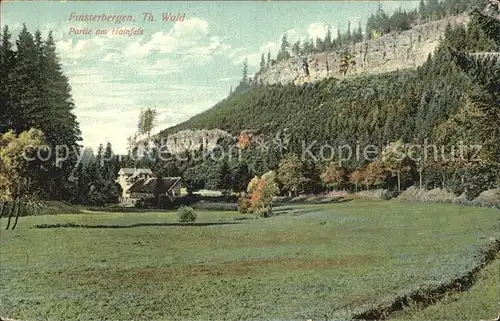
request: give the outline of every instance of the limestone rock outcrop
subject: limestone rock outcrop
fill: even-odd
[[[227,132],[219,129],[208,130],[202,129],[204,130],[183,130],[170,135],[168,137],[164,143],[170,152],[175,153],[181,153],[185,151],[194,151],[199,150],[202,148],[209,151],[219,144],[222,139],[233,139],[233,136]]]
[[[255,77],[256,83],[265,85],[294,83],[298,85],[308,82],[313,82],[328,78],[340,78],[365,74],[373,74],[394,71],[399,69],[416,68],[425,62],[429,54],[434,52],[439,43],[440,38],[444,36],[445,29],[448,23],[452,26],[465,25],[471,20],[467,14],[460,14],[443,19],[416,26],[410,30],[385,35],[378,38],[349,45],[337,51],[327,52],[306,56],[309,68],[309,76],[302,70],[302,57],[294,57],[270,67],[265,71]],[[343,55],[347,50],[354,61],[345,74],[340,70],[339,66]]]

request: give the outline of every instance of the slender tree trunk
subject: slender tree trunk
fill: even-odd
[[[16,210],[16,215],[15,219],[14,224],[12,227],[12,230],[14,230],[17,225],[18,219],[20,214],[20,210],[22,205],[22,203],[19,199],[18,202]]]
[[[3,202],[1,203],[0,212],[0,218],[2,217],[5,206],[5,202]]]
[[[421,170],[419,170],[419,188],[422,189],[422,185],[423,177],[422,178],[423,174],[423,171]]]
[[[10,226],[10,223],[11,219],[15,206],[15,201],[12,201],[12,204],[9,210],[8,220],[7,225],[5,229],[6,230],[8,230]]]
[[[445,173],[443,173],[442,178],[442,188],[444,191],[445,187],[445,176],[446,178]]]
[[[398,192],[401,192],[400,175],[400,171],[397,171],[398,188]]]

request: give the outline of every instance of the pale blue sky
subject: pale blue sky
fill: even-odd
[[[337,25],[344,31],[349,20],[356,29],[360,20],[364,29],[366,19],[377,7],[377,1],[267,2],[177,2],[143,1],[127,2],[123,1],[55,2],[1,2],[1,25],[9,25],[15,37],[24,21],[31,32],[39,28],[45,36],[49,29],[53,31],[64,70],[70,80],[76,107],[75,111],[83,133],[83,144],[94,148],[101,142],[111,141],[117,151],[124,152],[127,137],[134,133],[138,115],[142,108],[153,107],[159,111],[157,131],[173,125],[209,108],[228,95],[230,85],[235,87],[241,77],[242,60],[249,58],[250,74],[256,71],[261,54],[270,50],[274,58],[284,31],[292,42],[309,37],[323,37],[329,24],[335,36]],[[136,16],[135,23],[69,22],[71,12],[79,14],[123,14]],[[124,28],[143,28],[143,36],[95,36],[95,28]],[[405,9],[416,8],[419,1],[382,1],[385,10],[390,13],[399,7]],[[162,13],[186,14],[184,22],[161,22]],[[68,35],[71,27],[93,29],[92,35]],[[143,22],[143,12],[149,12],[156,16],[156,22]]]

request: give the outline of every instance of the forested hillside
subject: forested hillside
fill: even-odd
[[[500,52],[499,22],[474,10],[469,27],[447,28],[445,37],[434,55],[418,70],[408,70],[343,80],[330,79],[298,87],[291,85],[283,86],[279,85],[255,87],[246,92],[232,95],[212,108],[179,125],[163,131],[160,137],[184,129],[222,129],[238,135],[247,129],[265,136],[273,136],[279,132],[288,131],[290,139],[288,152],[299,155],[304,151],[303,142],[308,146],[314,141],[338,146],[343,144],[367,146],[371,144],[382,147],[391,142],[401,141],[407,144],[422,144],[426,141],[444,147],[449,155],[451,146],[464,142],[470,145],[482,144],[482,161],[463,166],[463,162],[452,164],[434,163],[409,165],[407,184],[413,184],[419,175],[411,175],[425,167],[424,184],[429,187],[446,185],[458,192],[485,189],[499,185],[498,147],[500,118],[499,114],[500,62],[498,54],[485,57],[470,55],[474,52]],[[349,173],[367,167],[366,161],[350,160],[344,165]],[[383,185],[389,181],[381,175],[366,185]],[[278,160],[263,166],[262,170],[275,168],[282,155],[277,155]],[[320,145],[316,144],[311,150],[317,153]],[[440,172],[446,172],[446,183],[441,176]]]

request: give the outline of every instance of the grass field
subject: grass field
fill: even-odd
[[[486,247],[491,236],[500,238],[499,213],[497,209],[466,207],[449,204],[413,204],[396,201],[355,201],[337,204],[281,206],[275,210],[280,215],[267,219],[243,220],[238,224],[195,226],[172,226],[176,221],[176,213],[101,213],[31,217],[20,219],[18,230],[4,232],[5,220],[1,219],[1,272],[0,315],[25,320],[84,320],[261,319],[348,319],[357,307],[368,307],[421,287],[446,281],[464,273],[476,265],[480,251]],[[231,221],[239,213],[226,212],[198,212],[199,223]],[[65,224],[70,223],[90,227],[29,228],[41,224]],[[476,310],[475,319],[492,318],[490,311]]]
[[[490,321],[500,315],[500,255],[494,262],[481,271],[473,287],[468,291],[451,295],[434,305],[428,307],[422,310],[416,308],[408,310],[398,316],[395,320],[474,320],[478,320],[478,314],[487,316]]]

